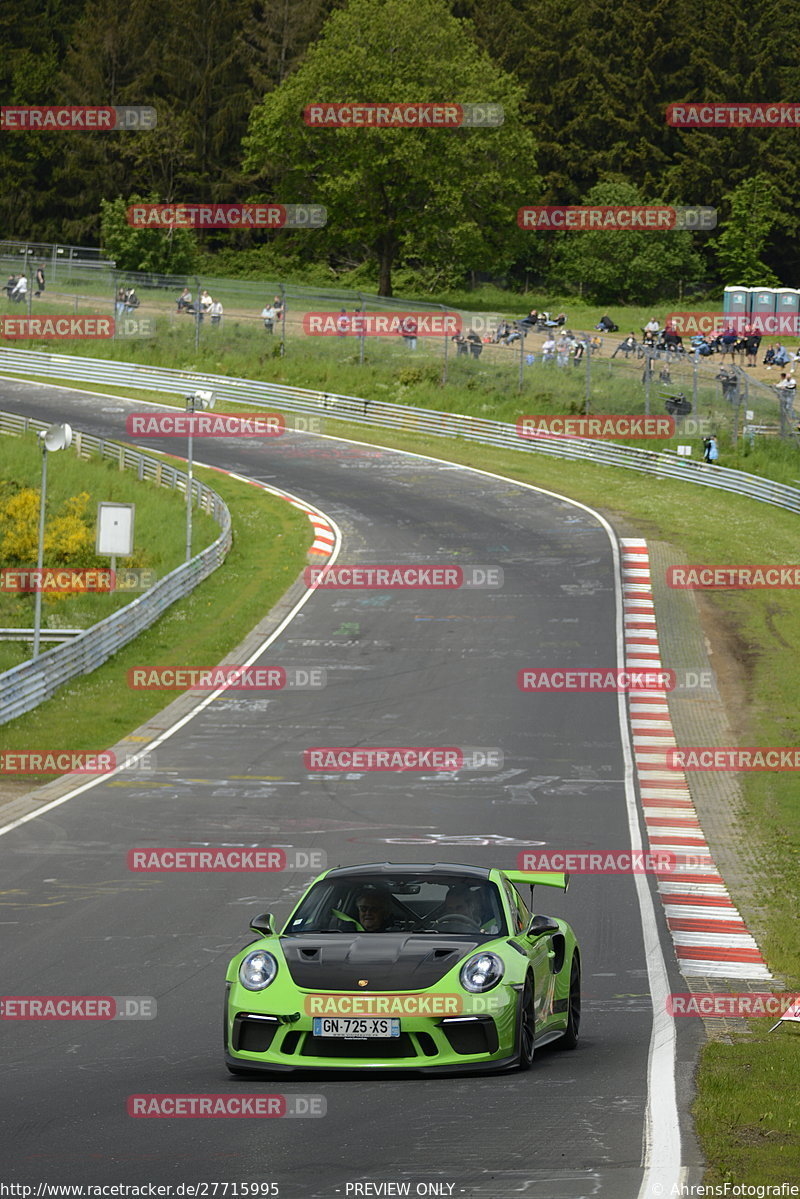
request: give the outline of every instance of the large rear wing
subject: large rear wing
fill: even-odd
[[[570,877],[569,872],[520,871],[516,870],[502,870],[503,874],[514,884],[524,884],[532,886],[543,885],[554,887],[567,891]]]

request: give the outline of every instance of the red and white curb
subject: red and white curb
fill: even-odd
[[[293,506],[306,513],[314,528],[315,539],[308,552],[321,555],[328,558],[334,549],[336,538],[332,525],[320,512],[295,499],[289,499],[289,503]]]
[[[657,872],[658,886],[681,972],[686,976],[716,976],[728,978],[768,980],[773,977],[730,896],[714,862],[693,804],[686,775],[681,771],[666,769],[666,750],[677,746],[665,690],[630,691],[628,699],[634,755],[650,848],[692,857],[692,862],[669,872]],[[621,539],[625,654],[627,668],[662,668],[661,663],[647,544],[641,539]]]
[[[290,504],[306,514],[314,529],[315,540],[307,552],[329,557],[333,553],[336,543],[336,534],[333,524],[324,514],[281,489],[218,467],[196,462],[195,466],[202,466],[206,469],[215,470],[237,480],[257,487],[286,500]]]

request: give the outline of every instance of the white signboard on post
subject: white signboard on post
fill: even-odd
[[[96,553],[101,556],[120,557],[130,557],[134,550],[134,526],[135,504],[125,504],[106,502],[99,502],[98,507],[96,545]]]

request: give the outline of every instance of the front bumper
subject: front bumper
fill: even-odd
[[[451,1017],[401,1016],[399,1038],[360,1040],[314,1037],[311,1016],[294,1013],[289,1017],[254,1010],[252,994],[240,997],[251,1000],[247,1007],[237,1005],[240,995],[227,991],[225,1017],[225,1062],[237,1069],[274,1072],[364,1070],[389,1069],[427,1073],[447,1072],[500,1071],[512,1068],[518,1063],[518,1010],[521,997],[516,988],[508,988],[508,993],[490,1014],[470,1014]]]

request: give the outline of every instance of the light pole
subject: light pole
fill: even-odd
[[[186,494],[187,499],[186,522],[186,561],[191,560],[192,524],[193,463],[193,421],[190,420],[188,438],[188,472]],[[194,393],[186,397],[186,411],[193,415],[198,410],[212,409],[215,403],[212,391],[198,390]]]
[[[43,562],[44,532],[46,500],[47,459],[48,451],[53,452],[68,447],[72,440],[72,430],[68,424],[53,424],[38,434],[42,449],[42,474],[39,519],[36,586],[35,599],[33,658],[37,657],[39,652],[41,621],[41,586]]]

